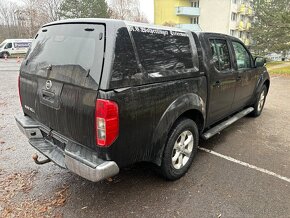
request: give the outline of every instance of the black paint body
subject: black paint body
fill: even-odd
[[[211,125],[244,108],[253,104],[261,87],[265,83],[269,88],[269,76],[265,68],[256,68],[251,56],[251,68],[238,70],[236,58],[231,41],[241,42],[237,39],[226,35],[210,33],[192,33],[170,28],[161,28],[120,21],[100,19],[78,19],[57,22],[46,25],[40,30],[21,67],[20,76],[20,92],[24,113],[37,121],[77,143],[98,152],[99,157],[105,160],[113,160],[121,167],[140,161],[148,161],[160,165],[164,147],[169,133],[174,122],[181,116],[186,116],[195,120],[201,133]],[[95,134],[95,103],[97,98],[115,101],[119,108],[119,135],[115,142],[109,147],[103,148],[96,145]],[[230,56],[226,71],[216,69],[210,44],[210,40],[225,40]],[[68,40],[74,40],[74,33],[77,33],[78,46],[84,44],[86,37],[90,38],[92,44],[83,46],[78,57]],[[64,52],[65,57],[61,56],[52,57],[45,53],[48,47],[58,50],[58,45],[63,46],[67,43],[66,48],[60,48],[58,53]],[[52,80],[52,88],[47,89],[46,80]],[[94,48],[87,53],[88,49]],[[67,36],[66,40],[62,35]]]

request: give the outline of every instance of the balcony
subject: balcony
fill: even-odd
[[[250,44],[250,40],[247,38],[246,37],[243,41],[246,46],[248,46]]]
[[[247,15],[249,16],[253,16],[253,9],[249,7],[247,11]]]
[[[246,12],[246,8],[245,4],[241,4],[238,10],[238,13],[245,14]]]
[[[246,25],[246,30],[249,31],[251,27],[251,23],[249,21]]]
[[[179,16],[189,16],[191,17],[196,16],[200,16],[200,8],[196,7],[176,7],[176,15]]]
[[[244,26],[244,22],[243,21],[239,21],[237,25],[237,29],[240,31],[244,31],[245,30]]]
[[[197,24],[179,24],[177,25],[176,26],[176,27],[186,30],[191,30],[189,31],[197,32],[201,31],[201,29],[199,25]]]

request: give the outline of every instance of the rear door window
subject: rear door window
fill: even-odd
[[[199,70],[197,53],[193,57],[192,50],[196,51],[196,47],[191,43],[189,38],[187,34],[183,32],[172,31],[152,28],[131,26],[130,29],[132,35],[135,43],[137,52],[146,77],[149,80],[156,78],[163,79],[161,78],[175,77],[179,77],[192,75],[193,72],[197,72]]]
[[[231,64],[229,51],[227,43],[227,41],[222,39],[210,39],[210,44],[212,55],[212,57],[213,63],[216,69],[220,71],[226,71],[230,69],[231,69]]]

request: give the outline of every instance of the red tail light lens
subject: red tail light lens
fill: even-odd
[[[101,146],[102,147],[107,147],[111,145],[117,138],[119,133],[119,116],[118,107],[117,103],[116,103],[112,101],[100,99],[97,99],[96,104],[95,119],[96,139],[97,145]]]
[[[21,106],[22,104],[22,98],[20,92],[20,74],[18,77],[18,91],[20,102]]]

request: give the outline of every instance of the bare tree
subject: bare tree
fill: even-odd
[[[45,14],[46,14],[49,22],[60,20],[60,7],[62,0],[41,0],[41,5],[40,9],[44,15]]]
[[[140,7],[139,0],[112,0],[110,6],[110,10],[111,18],[125,20],[148,23],[148,21],[145,15],[141,12]]]
[[[21,0],[18,4],[14,3],[10,0],[6,0],[4,1],[0,0],[0,41],[1,41],[7,38],[24,38],[33,37],[37,31],[43,24],[60,19],[59,15],[59,11],[61,0]]]
[[[8,28],[11,24],[11,12],[12,8],[10,3],[5,1],[1,1],[3,2],[0,2],[0,16],[3,18],[1,19],[3,23],[1,24],[8,26]]]
[[[15,11],[18,9],[17,5],[10,2],[5,1],[1,1],[0,4],[0,28],[0,36],[1,40],[11,37],[17,37],[17,20],[15,15]]]
[[[147,18],[143,12],[141,11],[139,5],[136,9],[135,16],[133,13],[133,16],[132,21],[144,23],[149,23],[148,19]]]

